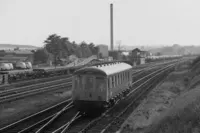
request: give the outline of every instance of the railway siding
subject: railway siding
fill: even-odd
[[[70,89],[62,88],[64,89],[59,89],[49,92],[44,93],[42,94],[38,94],[32,97],[27,97],[24,99],[20,99],[16,101],[0,104],[0,118],[1,120],[0,127],[2,127],[8,124],[13,122],[30,115],[41,110],[60,102],[71,97],[71,91],[68,90]]]
[[[71,91],[66,91],[66,89],[61,89],[46,93],[42,95],[39,94],[39,95],[34,96],[34,100],[31,100],[31,97],[29,97],[25,99],[18,100],[10,103],[1,105],[0,108],[2,108],[3,111],[1,113],[3,112],[4,114],[6,111],[7,116],[10,116],[10,118],[6,119],[8,118],[4,117],[5,120],[4,123],[1,123],[0,127],[2,127],[7,124],[6,123],[11,123],[7,121],[15,121],[21,118],[22,118],[22,115],[19,116],[18,113],[23,114],[23,117],[29,115],[33,112],[38,112],[34,109],[29,107],[31,106],[35,108],[37,105],[37,109],[40,110],[42,109],[40,108],[46,108],[42,105],[44,105],[48,103],[48,105],[45,107],[50,106],[49,105],[49,103],[54,104],[55,104],[55,101],[62,101],[66,98],[70,97],[71,93]],[[22,108],[27,107],[24,109]],[[39,101],[41,100],[42,102]],[[4,115],[0,116],[1,117]],[[15,120],[12,119],[14,118]],[[2,118],[1,120],[3,120]],[[21,109],[23,110],[20,110]],[[16,111],[17,110],[19,111]],[[10,113],[12,114],[9,114]]]

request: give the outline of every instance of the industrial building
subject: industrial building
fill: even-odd
[[[97,55],[98,59],[106,59],[104,60],[108,59],[109,56],[108,51],[108,46],[106,45],[100,44],[102,45],[97,45],[98,51]]]

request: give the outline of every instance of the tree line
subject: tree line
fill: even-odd
[[[69,38],[65,37],[62,37],[56,34],[52,34],[51,36],[50,34],[44,42],[44,47],[35,51],[34,54],[34,62],[37,64],[42,63],[46,63],[48,58],[48,54],[44,51],[46,50],[48,53],[52,54],[54,58],[54,62],[55,62],[60,59],[64,58],[66,59],[71,55],[75,55],[80,58],[85,58],[89,57],[93,55],[96,55],[98,51],[98,48],[92,43],[87,44],[85,41],[84,43],[84,41],[79,44],[78,44],[74,41],[69,41]]]

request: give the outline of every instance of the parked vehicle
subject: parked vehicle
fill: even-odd
[[[32,69],[32,65],[31,62],[25,62],[27,70],[28,69]]]
[[[9,70],[13,70],[14,68],[13,64],[11,63],[7,63],[9,66]]]
[[[17,62],[15,65],[16,68],[19,69],[26,69],[27,68],[25,62]]]
[[[9,64],[7,63],[0,63],[0,70],[3,71],[8,71],[10,68]]]

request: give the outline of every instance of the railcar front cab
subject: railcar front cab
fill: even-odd
[[[107,91],[106,87],[107,83],[107,76],[94,69],[89,69],[91,70],[86,69],[86,70],[75,73],[74,77],[73,78],[73,91],[72,98],[76,107],[78,107],[88,109],[88,107],[93,108],[101,108],[106,98]]]

